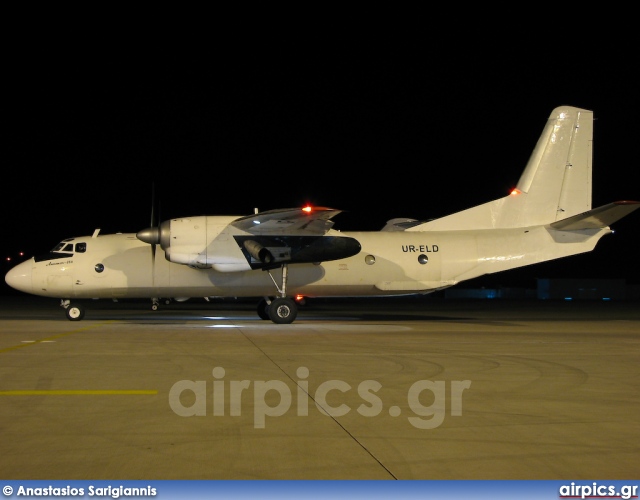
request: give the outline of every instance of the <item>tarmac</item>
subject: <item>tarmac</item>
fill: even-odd
[[[29,480],[174,479],[393,479],[446,480],[475,479],[637,479],[640,456],[640,303],[628,301],[449,300],[423,298],[350,300],[309,300],[291,325],[279,325],[257,318],[254,301],[174,302],[152,312],[149,301],[90,301],[83,321],[68,321],[55,299],[8,296],[0,299],[0,478]]]

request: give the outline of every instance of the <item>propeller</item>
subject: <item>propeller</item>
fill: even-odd
[[[151,211],[151,218],[149,227],[140,231],[135,236],[140,240],[151,245],[151,256],[152,260],[151,265],[151,269],[152,285],[155,285],[155,268],[156,246],[160,241],[160,236],[159,217],[156,216],[156,202],[155,183],[152,182]]]
[[[155,214],[156,208],[156,199],[155,184],[156,183],[152,182],[152,201],[150,223],[150,228],[154,228],[157,232],[154,243],[151,244],[152,261],[155,266],[156,245],[159,241],[159,237],[158,218]]]

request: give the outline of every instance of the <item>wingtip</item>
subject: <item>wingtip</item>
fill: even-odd
[[[640,204],[640,201],[626,200],[622,200],[614,202],[614,204],[619,205],[635,205]]]

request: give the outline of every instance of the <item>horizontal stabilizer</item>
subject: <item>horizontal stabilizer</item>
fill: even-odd
[[[550,224],[553,229],[562,230],[572,230],[593,229],[602,228],[608,226],[632,212],[640,207],[640,202],[636,201],[618,201],[588,211]]]
[[[397,218],[388,220],[385,226],[380,230],[385,232],[392,231],[403,231],[410,227],[413,227],[424,223],[427,221],[420,221],[415,219],[407,218]]]

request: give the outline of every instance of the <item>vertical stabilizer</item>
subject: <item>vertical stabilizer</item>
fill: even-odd
[[[591,210],[592,182],[592,159],[593,115],[591,111],[566,106],[557,108],[553,111],[528,163],[517,185],[519,191],[528,195],[527,208],[538,213],[542,223],[548,223]]]
[[[592,178],[593,111],[567,106],[561,106],[553,110],[514,191],[508,196],[407,229],[407,231],[480,229],[524,227],[547,224],[591,210]]]

